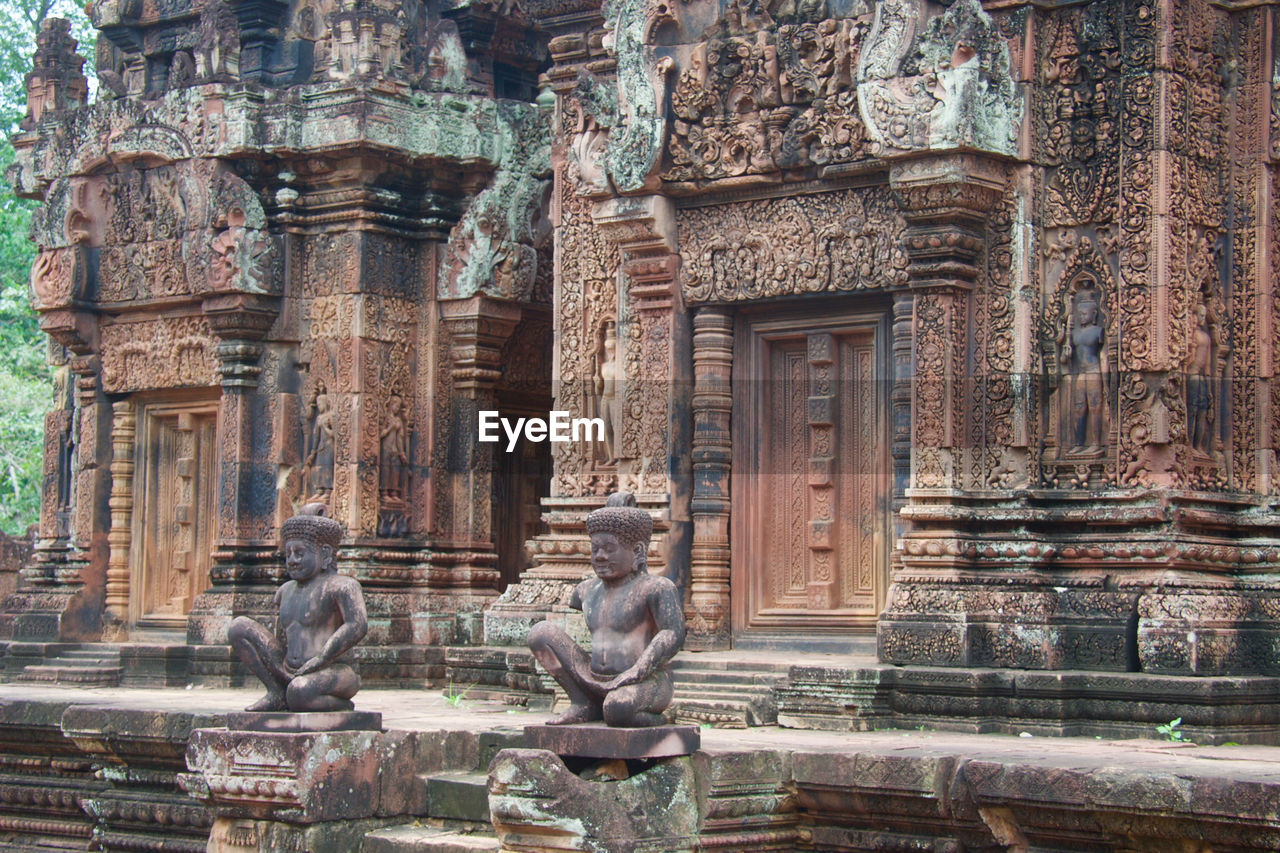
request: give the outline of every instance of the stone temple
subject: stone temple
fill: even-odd
[[[1019,0],[414,0],[102,0],[91,5],[99,88],[92,104],[66,21],[42,28],[9,182],[36,201],[31,299],[54,351],[58,395],[46,421],[39,541],[0,608],[5,678],[141,686],[246,684],[225,635],[234,617],[267,618],[282,571],[278,527],[307,501],[322,501],[346,529],[339,569],[364,584],[370,628],[358,660],[367,687],[471,684],[472,694],[536,708],[554,695],[524,645],[530,626],[547,618],[582,634],[566,603],[590,565],[583,518],[616,490],[630,491],[655,520],[647,570],[668,576],[683,594],[690,661],[709,653],[755,690],[731,698],[678,684],[676,712],[686,720],[830,730],[933,726],[969,731],[1120,735],[1174,720],[1205,742],[1280,743],[1280,299],[1280,7],[1262,0],[1108,0],[1038,4]],[[484,411],[510,422],[558,413],[599,422],[593,440],[478,439]],[[751,669],[778,654],[827,653],[834,664]]]

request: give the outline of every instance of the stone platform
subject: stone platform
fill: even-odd
[[[695,817],[699,845],[717,849],[848,851],[946,849],[1071,851],[1192,849],[1239,851],[1280,848],[1280,748],[1263,746],[1200,746],[1163,740],[1107,740],[1091,737],[1028,737],[920,731],[832,732],[759,727],[743,730],[705,729],[692,765],[700,796]],[[113,849],[141,849],[161,838],[168,849],[203,851],[212,825],[211,812],[177,786],[193,731],[218,726],[258,696],[257,690],[191,689],[136,690],[0,684],[0,848],[88,849],[95,842]],[[368,690],[360,693],[359,709],[379,709],[385,730],[379,737],[379,812],[351,832],[439,820],[427,790],[433,774],[481,770],[501,748],[521,748],[524,726],[542,724],[549,715],[481,701],[452,703],[437,691]],[[361,839],[343,838],[347,850],[360,850]]]

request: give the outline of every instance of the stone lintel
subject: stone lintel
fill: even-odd
[[[576,725],[554,726],[547,725],[527,726],[524,731],[526,748],[544,749],[562,756],[614,759],[652,759],[690,755],[701,746],[697,727],[669,725],[644,728],[618,728],[599,723],[587,723]]]

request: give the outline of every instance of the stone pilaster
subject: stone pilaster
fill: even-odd
[[[274,321],[277,313],[276,299],[239,294],[208,298],[203,309],[219,342],[215,348],[221,389],[219,416],[220,434],[220,468],[217,487],[218,521],[215,542],[213,578],[215,583],[236,580],[259,581],[271,578],[270,569],[266,564],[277,553],[274,539],[275,475],[261,457],[261,449],[271,446],[263,431],[270,429],[268,420],[256,416],[255,395],[262,369],[258,362],[263,350],[261,338]]]
[[[687,597],[692,526],[689,511],[693,476],[688,462],[692,427],[688,402],[692,385],[692,348],[690,324],[676,281],[679,263],[673,203],[662,195],[614,197],[596,202],[591,215],[597,229],[619,250],[619,360],[624,390],[622,396],[622,433],[619,439],[619,487],[634,492],[640,506],[656,513],[656,552],[650,556],[649,569],[667,575]]]
[[[522,308],[516,303],[477,295],[466,299],[440,301],[441,316],[451,340],[450,358],[453,387],[452,417],[445,440],[450,441],[450,483],[440,485],[435,499],[451,501],[453,529],[439,532],[437,570],[432,573],[432,585],[485,599],[493,595],[498,578],[492,532],[491,503],[494,454],[503,451],[501,444],[478,442],[479,411],[497,409],[494,390],[502,374],[501,350],[519,321]]]
[[[948,489],[960,487],[958,467],[962,462],[964,431],[969,294],[980,278],[986,215],[1005,186],[1004,167],[996,160],[978,155],[949,154],[923,157],[896,164],[891,173],[891,184],[908,225],[904,243],[909,257],[909,287],[913,295],[911,369],[913,392],[911,419],[911,487],[915,489]]]

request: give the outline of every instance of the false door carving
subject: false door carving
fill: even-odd
[[[130,608],[134,624],[141,628],[183,628],[194,597],[208,588],[216,515],[217,442],[216,437],[217,403],[197,404],[147,404],[142,406],[138,434],[138,452],[141,492],[134,504],[134,541]]]
[[[883,347],[884,325],[881,319],[850,316],[817,321],[812,316],[796,319],[749,319],[742,322],[735,364],[733,592],[736,631],[778,633],[804,638],[807,632],[838,633],[873,627],[887,586],[888,439]]]

